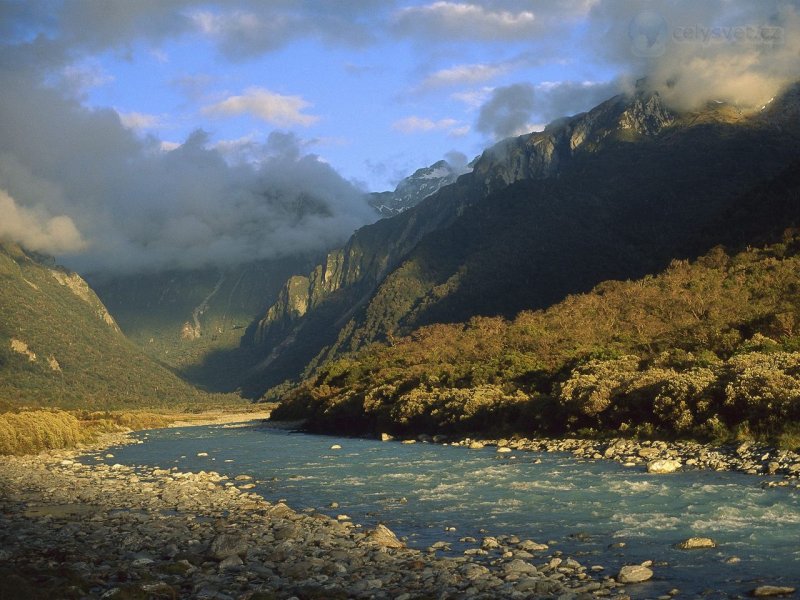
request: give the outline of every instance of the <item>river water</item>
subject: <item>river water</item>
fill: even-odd
[[[144,443],[114,449],[110,463],[172,467],[185,471],[213,470],[228,475],[251,474],[258,484],[254,490],[270,501],[284,500],[295,509],[314,508],[332,516],[344,514],[367,527],[381,521],[420,550],[437,541],[451,542],[454,556],[475,545],[460,543],[459,538],[510,534],[544,543],[587,566],[600,565],[612,576],[622,564],[654,560],[655,577],[651,582],[627,587],[633,597],[652,598],[678,587],[684,597],[735,598],[764,583],[800,587],[800,491],[783,488],[761,489],[762,478],[742,474],[700,471],[651,476],[641,467],[627,468],[610,461],[579,461],[565,454],[516,452],[498,455],[493,447],[477,450],[430,444],[406,444],[293,433],[256,426],[212,426],[156,430],[138,434]],[[713,537],[720,546],[710,550],[681,551],[672,546],[691,535]],[[339,508],[327,508],[335,501]]]

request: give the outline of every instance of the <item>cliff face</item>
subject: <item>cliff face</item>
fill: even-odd
[[[724,238],[719,216],[734,209],[743,193],[779,174],[800,150],[799,124],[791,118],[797,102],[795,89],[757,114],[746,115],[734,107],[715,103],[693,114],[675,114],[665,107],[658,95],[639,91],[633,97],[617,96],[586,113],[550,124],[545,130],[504,141],[483,153],[472,170],[407,212],[359,230],[342,250],[334,252],[307,277],[309,289],[303,310],[291,309],[291,290],[286,286],[282,305],[275,305],[250,331],[244,342],[269,357],[250,373],[249,389],[253,394],[343,351],[412,330],[421,324],[468,319],[475,314],[513,314],[520,309],[547,306],[570,293],[584,291],[604,279],[637,277],[660,268],[671,258],[703,251]],[[753,232],[729,236],[734,242]]]
[[[553,177],[580,151],[596,151],[607,137],[654,135],[673,122],[674,116],[665,108],[658,95],[639,92],[633,97],[616,96],[588,112],[553,123],[543,131],[505,140],[485,151],[475,163],[473,171],[458,178],[458,183],[441,187],[455,171],[443,161],[418,171],[399,185],[395,193],[426,190],[419,182],[434,181],[440,188],[421,205],[393,218],[390,226],[380,223],[358,230],[343,248],[332,251],[305,279],[305,283],[294,277],[285,284],[278,300],[254,326],[244,340],[244,344],[265,345],[280,343],[280,338],[290,332],[295,322],[317,307],[333,294],[345,288],[360,287],[364,293],[373,290],[428,233],[447,226],[468,206],[517,181]],[[307,289],[307,293],[299,293],[300,288]]]
[[[610,99],[586,113],[559,120],[549,125],[542,131],[504,140],[484,152],[474,166],[475,177],[489,194],[522,180],[542,179],[555,176],[568,165],[577,153],[597,151],[606,140],[634,140],[638,137],[656,135],[675,121],[676,116],[666,108],[658,94],[639,92],[631,98],[621,95]]]

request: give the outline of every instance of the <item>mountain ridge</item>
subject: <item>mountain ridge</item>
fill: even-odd
[[[281,369],[312,369],[332,356],[396,334],[426,323],[462,319],[470,314],[501,314],[558,300],[564,294],[588,290],[602,279],[636,276],[659,269],[676,252],[690,257],[715,244],[699,232],[709,232],[714,216],[755,187],[775,176],[800,147],[796,122],[790,117],[797,112],[797,85],[757,114],[747,115],[735,107],[714,103],[692,113],[671,112],[656,95],[639,90],[631,97],[617,96],[580,115],[559,121],[542,131],[506,140],[483,153],[470,172],[403,214],[357,231],[345,247],[345,254],[361,244],[358,260],[341,262],[343,271],[297,318],[278,308],[252,326],[242,343],[268,348],[270,358],[250,378],[249,392],[257,394],[278,382]],[[532,224],[551,253],[585,257],[567,267],[580,270],[571,281],[542,261],[532,272],[528,257],[542,255],[524,227]],[[564,282],[553,287],[553,293],[533,300],[524,281],[548,280]],[[496,292],[479,277],[497,280],[496,296],[520,296],[516,306],[505,307],[485,297]],[[462,235],[449,235],[449,249],[461,258],[433,249],[455,224],[469,225]],[[584,249],[576,254],[557,233],[573,230],[577,222],[585,233],[571,241]],[[506,290],[501,287],[513,279],[503,261],[519,253],[514,265],[524,279]],[[601,222],[618,224],[620,242],[608,243]],[[461,286],[467,253],[473,262],[471,284]],[[485,244],[485,254],[501,261],[498,269],[480,256],[479,245]],[[489,223],[496,223],[495,241],[480,231]],[[662,217],[675,239],[658,231],[663,225],[653,212]],[[494,212],[516,212],[516,218],[503,221]],[[411,227],[415,219],[427,221],[427,227]],[[370,248],[361,242],[370,238],[381,238]],[[293,346],[303,351],[287,359]],[[688,193],[677,187],[677,181],[690,188]],[[530,208],[535,205],[542,213],[536,216]]]
[[[148,357],[123,335],[115,320],[85,280],[75,273],[33,254],[29,254],[17,244],[0,241],[0,385],[0,404],[7,406],[36,406],[101,410],[198,404],[221,401],[194,389],[161,364]]]

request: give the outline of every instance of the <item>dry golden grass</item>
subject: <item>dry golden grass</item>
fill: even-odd
[[[32,411],[10,412],[0,414],[0,454],[27,454],[49,449],[74,447],[80,443],[90,439],[89,432],[74,415],[63,411],[36,410]]]
[[[257,406],[243,406],[235,411],[218,410],[205,413],[188,414],[184,412],[160,413],[145,411],[67,411],[52,409],[16,408],[0,413],[0,455],[17,455],[37,453],[46,450],[74,448],[82,444],[94,441],[104,433],[161,428],[176,422],[212,422],[234,414],[246,415],[253,412],[264,412],[264,405]]]

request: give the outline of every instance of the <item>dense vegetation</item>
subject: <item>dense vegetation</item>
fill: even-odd
[[[632,281],[606,281],[585,294],[571,296],[546,310],[522,312],[514,319],[476,317],[463,324],[434,324],[408,335],[332,360],[287,394],[276,418],[309,418],[310,428],[351,432],[476,432],[556,434],[610,432],[647,436],[682,436],[721,440],[731,436],[777,438],[795,446],[800,411],[800,237],[787,231],[782,242],[758,250],[750,248],[731,257],[719,246],[694,262],[674,260],[663,273]]]
[[[233,398],[205,394],[188,385],[167,368],[148,357],[124,336],[95,294],[79,276],[28,254],[14,244],[0,243],[0,406],[36,406],[101,410],[157,407],[177,409],[190,406],[229,403]]]
[[[606,279],[634,279],[663,270],[672,259],[697,257],[720,243],[736,248],[797,224],[800,193],[800,122],[797,90],[756,115],[745,115],[730,107],[715,104],[695,113],[681,115],[657,133],[640,135],[618,127],[619,110],[598,107],[597,119],[588,119],[589,134],[599,129],[613,131],[596,144],[583,144],[573,151],[565,141],[554,175],[518,174],[520,165],[530,169],[548,157],[530,148],[547,147],[547,131],[511,140],[512,153],[487,151],[482,159],[489,174],[477,169],[400,216],[359,230],[344,249],[344,260],[335,266],[345,273],[328,294],[315,301],[301,317],[270,319],[268,314],[251,340],[265,359],[241,388],[255,398],[285,378],[306,375],[329,360],[434,323],[464,322],[475,316],[499,315],[510,319],[523,310],[548,308],[570,294],[585,293]]]

